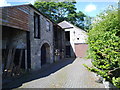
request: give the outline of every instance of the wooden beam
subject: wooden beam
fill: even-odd
[[[19,62],[18,69],[19,70],[21,66],[22,59],[23,53],[23,48],[20,52]]]
[[[6,66],[6,70],[8,70],[10,65],[11,59],[12,49],[9,49],[8,52],[8,54]]]
[[[12,74],[12,70],[14,65],[14,61],[13,63],[14,59],[16,50],[15,47],[13,50],[12,48],[11,59],[10,64],[8,70],[8,75],[6,76],[10,76]]]
[[[28,66],[27,65],[27,50],[25,50],[25,69],[26,71]]]

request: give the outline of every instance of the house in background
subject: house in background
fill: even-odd
[[[20,72],[28,70],[37,70],[41,69],[44,65],[48,65],[56,61],[64,58],[64,31],[61,27],[56,24],[46,16],[43,14],[32,5],[30,4],[26,4],[28,5],[19,5],[15,6],[1,7],[2,12],[0,12],[0,21],[0,25],[2,28],[2,62],[3,76],[10,76],[20,74]]]
[[[87,37],[87,32],[77,27],[66,21],[64,21],[58,24],[58,25],[64,29],[65,29],[65,46],[66,58],[73,57],[85,57],[86,55],[86,53],[88,46],[86,42],[88,35]]]

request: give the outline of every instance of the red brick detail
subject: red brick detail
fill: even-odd
[[[86,56],[87,48],[88,50],[88,45],[86,44],[75,44],[75,53],[76,57],[85,57]]]

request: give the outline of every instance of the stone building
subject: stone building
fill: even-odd
[[[29,62],[27,59],[28,47],[28,42],[27,44],[28,40],[27,34],[29,31],[29,26],[28,22],[29,20],[28,16],[29,18],[29,13],[24,12],[18,7],[1,7],[0,10],[1,11],[3,12],[0,12],[0,26],[2,29],[2,41],[1,39],[2,43],[2,62],[3,76],[9,76],[13,75],[14,76],[15,74],[19,74],[18,70],[19,72],[21,69],[21,72],[27,68],[29,68],[25,65],[30,63]],[[26,9],[28,9],[27,7]]]
[[[65,58],[65,33],[64,29],[63,29],[59,26],[55,24],[54,27],[54,60],[57,61]]]
[[[64,31],[61,27],[56,24],[51,20],[43,14],[32,5],[28,5],[30,6],[30,22],[29,20],[30,24],[30,47],[31,51],[30,49],[31,55],[31,68],[34,70],[40,69],[42,66],[50,64],[56,61],[64,58],[64,52],[61,50],[64,50],[65,47],[64,42]]]
[[[65,43],[66,41],[65,46],[66,50],[65,48],[66,55],[64,55],[68,58],[69,57],[85,57],[86,55],[86,53],[88,46],[86,42],[88,36],[86,31],[83,30],[77,27],[66,21],[64,21],[58,24],[58,25],[64,29],[65,29]]]
[[[53,51],[54,51],[53,42],[53,25],[52,21],[47,18],[42,14],[35,8],[31,5],[29,5],[30,7],[30,22],[29,20],[30,26],[30,47],[31,51],[30,49],[31,54],[30,52],[31,56],[31,68],[34,70],[40,69],[42,65],[53,63],[54,56]]]
[[[43,14],[32,5],[30,4],[26,4],[28,5],[19,5],[15,6],[1,7],[2,12],[0,12],[0,21],[0,25],[2,28],[2,67],[4,76],[9,76],[17,74],[20,74],[20,72],[23,72],[29,69],[32,70],[37,70],[41,69],[42,66],[51,64],[52,63],[56,61],[64,58],[64,48],[65,50],[64,41],[64,31],[61,27],[56,24],[46,16]]]

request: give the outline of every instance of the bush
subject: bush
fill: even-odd
[[[105,70],[103,69],[111,70],[115,68],[120,67],[120,27],[119,29],[120,25],[118,18],[118,10],[108,10],[107,9],[106,14],[102,14],[99,16],[100,20],[98,21],[96,22],[98,23],[93,24],[93,28],[91,30],[90,29],[88,34],[89,36],[88,40],[89,48],[89,57],[93,59],[94,61],[92,62],[94,66],[95,66],[100,69],[101,69]]]
[[[110,76],[109,78],[107,71],[103,71],[93,67],[88,67],[87,65],[83,64],[89,71],[94,72],[103,77],[104,79],[109,80],[110,80]]]
[[[102,12],[98,17],[98,20],[96,20],[96,23],[92,24],[92,29],[89,30],[88,35],[89,35],[88,42],[89,48],[88,53],[89,51],[89,56],[87,57],[91,57],[89,58],[93,59],[92,64],[100,70],[98,71],[97,72],[97,73],[109,80],[113,82],[112,83],[116,86],[119,87],[120,81],[119,83],[119,78],[112,78],[111,76],[111,78],[107,75],[108,71],[112,70],[116,68],[119,68],[120,66],[120,23],[118,15],[118,11],[119,10],[111,8],[113,9],[111,9],[106,10],[103,14]],[[96,73],[96,70],[95,69],[91,69],[89,68],[91,71],[95,71]]]
[[[112,81],[115,87],[116,86],[118,88],[120,88],[120,77],[116,78],[114,77],[113,76]]]

